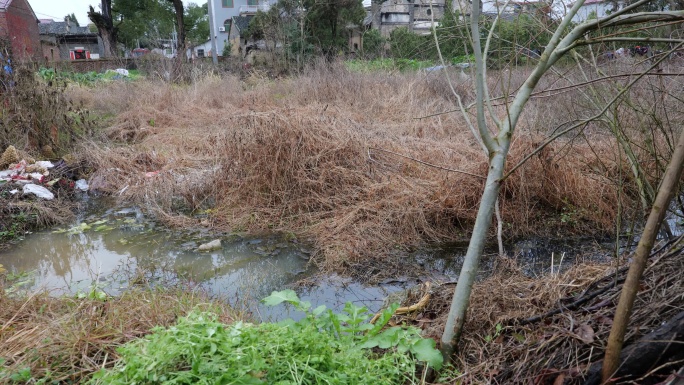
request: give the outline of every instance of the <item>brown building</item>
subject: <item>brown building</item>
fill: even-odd
[[[27,0],[0,0],[0,39],[4,39],[10,43],[14,60],[19,61],[40,60],[42,52],[39,33],[38,22],[36,16]]]

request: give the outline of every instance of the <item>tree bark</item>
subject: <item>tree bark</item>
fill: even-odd
[[[624,285],[621,294],[616,311],[608,341],[602,373],[602,379],[604,383],[609,383],[612,377],[618,370],[621,349],[624,342],[624,337],[637,293],[639,289],[639,282],[645,269],[648,258],[658,233],[659,228],[664,218],[679,181],[684,163],[684,130],[682,130],[678,142],[664,176],[637,248]]]
[[[174,58],[173,75],[174,81],[181,82],[185,80],[183,76],[182,65],[183,67],[183,59],[186,55],[185,46],[186,35],[184,21],[184,6],[182,0],[167,0],[172,3],[176,14],[177,33],[176,52],[176,57]],[[212,52],[213,55],[218,55],[218,52]]]
[[[117,29],[113,23],[111,5],[111,0],[101,0],[101,12],[96,12],[92,6],[89,7],[88,17],[95,25],[98,29],[98,34],[102,40],[104,48],[104,57],[114,57],[118,56],[117,47]]]
[[[679,313],[663,325],[654,331],[644,336],[621,352],[620,357],[620,367],[614,375],[622,381],[635,380],[647,374],[654,368],[673,358],[677,359],[683,353],[681,347],[684,342],[684,311]],[[601,370],[602,362],[597,362],[591,366],[584,385],[599,385],[601,381]]]

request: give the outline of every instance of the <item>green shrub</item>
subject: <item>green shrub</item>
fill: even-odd
[[[368,323],[368,309],[347,303],[342,314],[336,314],[322,306],[312,310],[309,303],[301,301],[292,290],[275,292],[263,301],[268,305],[276,305],[284,302],[307,314],[301,321],[286,320],[278,323],[253,324],[240,322],[230,325],[221,324],[212,313],[192,313],[170,328],[157,328],[152,335],[125,345],[119,349],[122,358],[113,369],[99,371],[92,380],[92,384],[334,384],[409,384],[418,383],[416,376],[416,359],[438,369],[443,360],[433,340],[420,338],[419,329],[394,327],[383,330],[398,305],[385,311],[375,324]]]
[[[381,34],[379,30],[375,29],[371,29],[363,34],[363,46],[362,57],[368,59],[372,59],[377,58],[383,56],[385,48],[386,40]]]

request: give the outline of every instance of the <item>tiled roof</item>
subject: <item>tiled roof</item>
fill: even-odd
[[[242,32],[246,31],[249,25],[250,20],[252,19],[253,15],[248,15],[246,16],[236,16],[232,17],[233,23],[233,24],[237,27],[238,31]]]
[[[67,22],[61,22],[51,21],[53,22],[42,23],[44,22],[39,23],[39,28],[40,34],[47,35],[72,35],[76,34],[81,35],[96,35],[93,33],[91,33],[88,27],[79,27],[72,23],[67,33]]]

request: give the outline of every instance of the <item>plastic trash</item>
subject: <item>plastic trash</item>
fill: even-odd
[[[54,199],[54,194],[44,187],[34,184],[27,184],[23,186],[23,195],[31,194],[35,195],[40,198],[48,200]]]
[[[128,77],[129,75],[129,71],[125,69],[119,68],[120,69],[116,69],[115,72],[123,76]]]
[[[55,166],[52,162],[48,161],[37,161],[34,163],[38,166],[43,167],[47,169],[54,168]]]
[[[82,191],[88,191],[89,187],[89,186],[86,180],[85,179],[81,179],[75,182],[75,188]]]
[[[32,173],[28,174],[30,178],[31,178],[40,182],[43,180],[44,176],[43,174],[39,173]]]
[[[210,251],[218,249],[222,248],[221,247],[221,241],[217,239],[208,243],[200,245],[198,249],[198,251]]]

